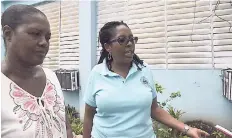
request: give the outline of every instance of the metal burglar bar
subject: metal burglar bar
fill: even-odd
[[[222,70],[222,76],[223,78],[222,77],[223,85],[223,94],[228,100],[232,101],[232,69],[228,68],[230,69],[226,69]]]
[[[62,90],[69,91],[74,91],[79,89],[79,71],[77,70],[68,70],[58,69],[60,70],[56,70],[55,72],[60,83]]]

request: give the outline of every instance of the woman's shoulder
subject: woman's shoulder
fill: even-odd
[[[44,72],[46,75],[54,75],[56,73],[54,71],[48,68],[42,67],[40,67]]]
[[[143,66],[142,70],[143,74],[145,74],[147,76],[153,76],[153,73],[151,67],[148,63],[144,62],[143,61]]]
[[[97,74],[101,74],[105,69],[105,63],[101,63],[96,65],[92,68],[91,73]]]
[[[143,69],[146,71],[150,71],[151,69],[149,64],[143,61]]]
[[[42,67],[41,67],[43,71],[44,72],[47,79],[51,81],[53,81],[57,79],[57,77],[54,71],[48,68]]]

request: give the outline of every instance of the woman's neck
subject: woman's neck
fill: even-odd
[[[112,61],[111,66],[112,66],[112,70],[116,73],[120,75],[125,78],[126,78],[127,74],[128,74],[131,67],[131,63],[118,63],[114,61]]]
[[[10,58],[6,57],[4,61],[2,63],[2,73],[3,73],[7,76],[15,76],[19,78],[23,78],[25,79],[30,77],[34,75],[36,71],[36,66],[29,66],[19,60],[14,60]]]

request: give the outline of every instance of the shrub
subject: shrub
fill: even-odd
[[[181,110],[179,110],[170,105],[169,103],[173,100],[177,98],[181,97],[181,95],[180,91],[176,91],[178,92],[173,92],[167,99],[161,102],[158,102],[158,104],[161,108],[166,109],[169,114],[178,120],[179,120],[184,113],[186,113]],[[180,137],[175,129],[169,128],[166,126],[154,120],[153,121],[153,125],[154,131],[156,134],[157,138],[175,138]],[[157,93],[163,94],[164,93],[164,89],[160,84],[156,83],[155,82],[155,86]],[[181,137],[184,138],[184,137],[185,136]]]
[[[83,133],[83,124],[80,119],[79,114],[76,110],[75,107],[70,107],[72,106],[68,105],[66,107],[66,112],[68,116],[68,117],[72,130],[75,134],[76,135],[82,135]]]
[[[226,135],[225,135],[219,131],[215,128],[215,124],[211,123],[212,122],[208,122],[201,120],[192,120],[194,121],[189,121],[185,122],[186,124],[192,127],[198,128],[205,131],[211,135],[207,138],[227,138]]]
[[[190,126],[201,129],[209,133],[210,135],[210,136],[206,138],[227,138],[224,134],[220,132],[213,126],[216,126],[212,123],[207,122],[199,120],[196,120],[192,121],[188,121],[184,123]],[[188,138],[190,137],[186,136],[181,135],[181,133],[176,131],[175,129],[169,128],[166,126],[154,120],[153,121],[153,126],[155,134],[156,134],[157,138]],[[162,102],[158,102],[158,105],[162,108],[166,109],[169,114],[178,120],[180,119],[183,114],[185,114],[186,113],[181,110],[179,110],[170,105],[169,102],[177,98],[181,97],[181,95],[180,91],[176,91],[178,92],[173,92],[167,99]],[[163,94],[164,92],[164,88],[160,85],[157,83],[156,82],[155,86],[157,93]]]

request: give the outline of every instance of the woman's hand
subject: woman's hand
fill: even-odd
[[[207,136],[208,136],[210,135],[206,132],[202,130],[195,128],[190,127],[190,128],[187,133],[188,136],[192,138],[203,138]]]
[[[185,125],[185,124],[172,117],[168,112],[158,106],[157,101],[157,97],[153,99],[153,101],[151,109],[151,117],[164,124],[181,132],[182,132]],[[203,138],[207,136],[209,136],[210,135],[206,132],[199,129],[190,127],[190,128],[187,133],[188,136],[192,138]]]

